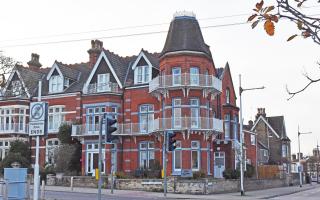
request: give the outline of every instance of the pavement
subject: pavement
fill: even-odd
[[[309,199],[319,199],[320,193],[320,185],[314,184],[312,185],[303,185],[303,187],[296,186],[276,188],[263,190],[253,191],[246,191],[245,196],[241,196],[239,192],[237,193],[212,194],[208,195],[194,195],[182,194],[168,193],[166,198],[164,197],[163,193],[151,192],[140,191],[126,190],[114,190],[114,194],[111,194],[110,190],[102,189],[102,199],[111,199],[132,200],[137,199],[142,200],[153,199],[202,199],[204,200],[215,199],[219,200],[224,199],[226,200],[241,199],[305,199],[306,196]],[[73,188],[72,192],[70,187],[52,186],[45,186],[45,200],[82,200],[96,199],[98,190],[94,188]],[[296,198],[294,197],[300,196],[301,193],[302,197]],[[293,197],[286,198],[291,195]]]

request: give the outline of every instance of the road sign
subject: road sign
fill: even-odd
[[[48,104],[45,102],[33,102],[31,103],[30,104],[30,113],[29,132],[29,136],[41,136],[46,134],[47,130],[47,119],[48,111],[47,113]]]

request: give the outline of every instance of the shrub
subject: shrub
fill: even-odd
[[[73,156],[76,149],[75,146],[66,144],[62,145],[61,145],[54,151],[56,151],[54,159],[55,161],[55,166],[54,170],[57,172],[61,172],[66,173],[70,172],[70,168],[72,157]]]
[[[116,178],[121,179],[126,179],[130,177],[123,172],[124,171],[120,171],[115,173]]]
[[[226,179],[238,179],[240,176],[240,172],[237,168],[237,170],[231,169],[226,169],[223,173],[223,177]]]
[[[63,124],[59,127],[58,138],[62,144],[70,144],[72,143],[72,139],[71,135],[72,129],[71,125],[65,124]]]
[[[201,170],[200,171],[194,172],[193,175],[193,179],[195,179],[206,178],[207,176],[205,172],[206,171]]]
[[[249,178],[253,177],[254,173],[255,173],[255,169],[253,165],[249,164],[247,164],[246,167],[246,171],[244,175],[245,177]]]

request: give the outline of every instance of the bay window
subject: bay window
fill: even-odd
[[[92,107],[87,109],[86,118],[86,126],[89,133],[90,133],[94,132],[99,131],[99,126],[100,116],[107,111],[105,107]]]
[[[225,129],[225,139],[230,139],[230,114],[226,114],[225,117],[224,125]]]

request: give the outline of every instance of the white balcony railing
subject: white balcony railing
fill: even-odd
[[[0,124],[0,134],[3,133],[13,133],[28,134],[28,125],[24,123],[7,123],[3,124]]]
[[[97,83],[89,84],[85,91],[85,93],[89,94],[98,93],[106,92],[115,93],[121,93],[121,90],[119,88],[117,83],[114,83],[110,82],[108,83],[99,84]]]
[[[219,119],[213,118],[200,118],[182,117],[180,118],[160,118],[153,120],[148,123],[144,124],[140,123],[132,123],[118,124],[117,127],[118,128],[114,135],[136,135],[149,134],[155,132],[169,130],[174,130],[178,131],[185,130],[204,131],[208,131],[223,132],[223,121]],[[84,124],[80,125],[72,125],[72,136],[89,136],[98,135],[99,131],[99,126],[90,124]],[[103,127],[103,134],[105,133]]]
[[[173,89],[182,87],[186,87],[196,89],[212,89],[218,92],[222,92],[222,84],[221,80],[212,75],[197,74],[183,73],[185,74],[173,75],[167,75],[159,76],[151,80],[149,84],[149,92],[152,92],[159,89]]]

